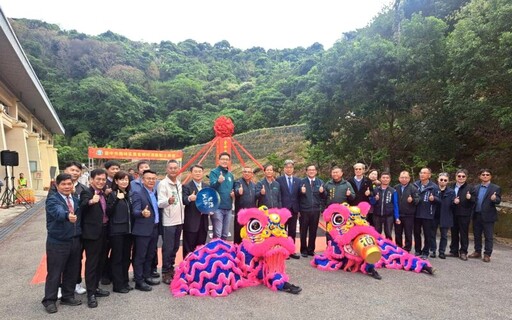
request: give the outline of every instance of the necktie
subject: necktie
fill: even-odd
[[[68,208],[70,213],[74,213],[74,207],[70,199],[70,197],[66,197],[66,200]]]
[[[313,192],[314,190],[314,180],[310,180],[311,191]]]
[[[106,201],[103,192],[99,192],[100,202],[101,207],[103,211],[103,224],[106,224],[108,221],[108,216],[106,214]]]
[[[290,194],[292,193],[292,181],[291,177],[288,177],[288,186]]]

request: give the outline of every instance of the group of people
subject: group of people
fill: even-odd
[[[496,205],[500,203],[501,187],[491,183],[491,170],[483,169],[479,174],[480,184],[473,186],[466,183],[468,172],[463,169],[457,171],[455,185],[449,186],[449,174],[439,173],[438,184],[431,181],[431,169],[421,168],[418,181],[412,183],[410,173],[402,170],[399,177],[400,183],[391,188],[391,173],[383,172],[378,178],[376,170],[370,170],[367,178],[365,164],[354,164],[354,177],[344,180],[342,167],[331,167],[331,179],[326,182],[317,177],[316,165],[307,165],[304,178],[295,177],[295,162],[287,159],[284,163],[284,174],[276,178],[273,165],[265,165],[263,179],[255,183],[253,167],[242,167],[242,178],[235,179],[230,169],[231,155],[225,152],[218,155],[218,166],[209,172],[209,183],[204,181],[204,168],[197,164],[190,168],[190,181],[182,185],[180,177],[181,168],[176,160],[167,161],[165,178],[157,181],[157,173],[150,169],[149,161],[138,161],[137,166],[137,178],[122,170],[117,161],[107,161],[103,169],[92,170],[89,174],[89,186],[79,183],[82,167],[77,161],[68,163],[63,172],[57,176],[46,200],[47,236],[46,246],[48,271],[42,304],[48,313],[57,312],[56,302],[61,291],[61,305],[77,306],[82,303],[73,295],[87,293],[87,305],[92,308],[99,306],[97,298],[107,296],[111,293],[99,287],[99,283],[106,284],[112,283],[114,292],[127,293],[131,290],[152,291],[152,286],[160,284],[160,275],[157,271],[157,240],[162,236],[162,258],[161,281],[169,285],[173,277],[176,256],[183,238],[183,258],[198,246],[206,243],[210,220],[213,230],[213,238],[228,239],[234,206],[234,242],[238,244],[242,241],[237,216],[240,209],[264,206],[271,208],[287,208],[292,214],[287,223],[288,234],[295,242],[298,220],[300,228],[300,251],[290,256],[297,259],[314,255],[319,219],[322,211],[332,203],[348,203],[354,206],[365,200],[373,205],[368,219],[378,232],[391,239],[393,226],[395,230],[395,243],[407,251],[412,249],[412,236],[414,232],[415,253],[423,258],[435,257],[437,251],[440,258],[446,258],[447,232],[451,228],[452,240],[449,254],[463,259],[482,257],[482,232],[485,236],[483,261],[489,262],[492,253],[493,229],[497,216]],[[199,191],[208,187],[215,189],[221,198],[218,208],[209,214],[201,213],[195,204]],[[475,235],[475,252],[468,256],[468,235],[471,216]],[[84,250],[86,255],[85,270],[86,290],[81,285],[81,262]],[[128,272],[131,263],[133,268],[135,287],[130,286]],[[439,227],[442,239],[437,249],[436,234]]]

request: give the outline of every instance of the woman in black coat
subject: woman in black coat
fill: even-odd
[[[111,262],[113,286],[113,292],[127,293],[133,288],[129,286],[129,280],[128,271],[130,263],[131,243],[131,204],[129,196],[130,183],[128,174],[124,171],[120,171],[115,174],[112,184],[112,190],[107,200],[107,214],[109,218],[109,238],[111,245]]]

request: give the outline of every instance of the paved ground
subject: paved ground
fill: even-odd
[[[78,307],[58,306],[59,312],[53,315],[46,314],[40,302],[43,296],[44,284],[31,284],[44,255],[46,234],[44,208],[39,206],[32,217],[12,234],[0,242],[0,267],[2,278],[0,293],[0,313],[2,319],[54,318],[66,319],[79,317],[83,319],[215,319],[266,318],[295,319],[473,319],[512,319],[512,266],[512,250],[508,245],[496,244],[492,262],[487,264],[479,260],[462,261],[451,258],[444,260],[432,259],[432,264],[439,270],[435,276],[392,270],[381,270],[382,280],[378,281],[364,275],[341,272],[323,272],[309,266],[309,259],[289,260],[287,266],[291,281],[304,289],[298,296],[279,292],[273,292],[262,286],[241,289],[224,298],[173,297],[165,285],[156,286],[152,292],[133,291],[127,294],[112,294],[108,297],[99,299],[99,307],[91,310],[84,304]]]

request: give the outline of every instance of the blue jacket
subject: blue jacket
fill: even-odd
[[[228,210],[232,210],[232,204],[231,191],[233,191],[234,183],[234,178],[233,174],[226,169],[219,166],[210,172],[210,187],[214,188],[219,194],[221,199],[219,206],[219,209]],[[221,172],[225,179],[224,182],[220,183],[218,181]]]
[[[77,215],[77,220],[74,224],[68,220],[69,210],[66,200],[56,191],[47,197],[46,202],[46,210],[47,242],[58,244],[63,244],[68,242],[74,238],[81,235],[81,215],[78,204],[78,199],[73,196],[73,203],[75,215]]]
[[[434,216],[436,208],[436,204],[440,202],[440,199],[438,194],[439,190],[437,185],[431,181],[428,182],[426,186],[422,186],[419,180],[414,183],[414,184],[418,190],[419,198],[419,202],[416,208],[416,213],[415,217],[425,219],[434,219]],[[434,201],[430,201],[429,198],[431,194],[434,196]]]
[[[395,220],[399,219],[398,193],[395,189],[389,186],[385,189],[382,189],[380,185],[379,187],[375,188],[373,197],[370,198],[370,202],[374,207],[373,214],[379,216],[388,216],[393,215]],[[376,201],[375,197],[378,193],[380,199]]]
[[[132,234],[136,236],[151,236],[155,223],[155,215],[159,215],[159,227],[161,226],[162,218],[159,211],[155,211],[155,210],[151,202],[150,196],[146,188],[143,188],[138,191],[131,194],[132,204],[132,218],[133,216]],[[150,212],[150,216],[146,218],[142,215],[142,211],[147,207]],[[155,193],[155,197],[158,199],[156,192]]]

